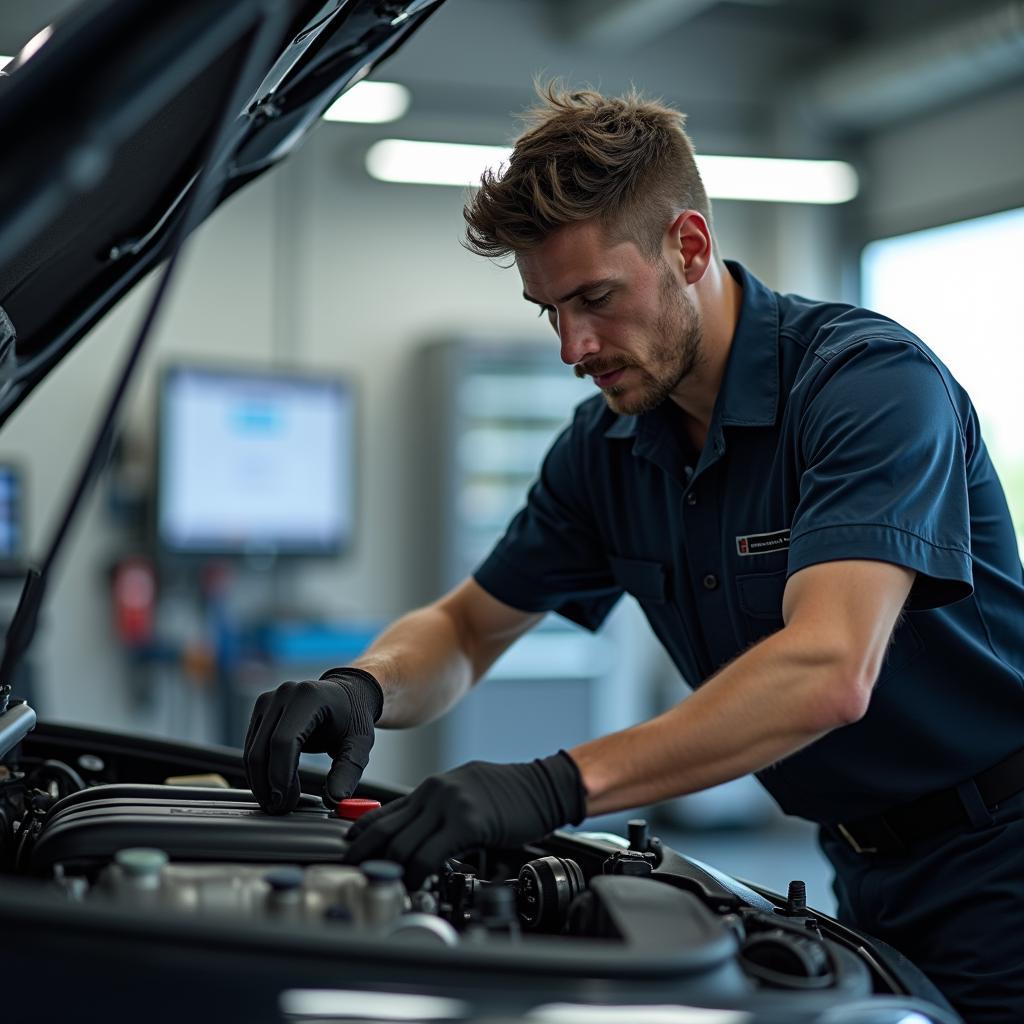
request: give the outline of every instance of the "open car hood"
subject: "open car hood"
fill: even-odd
[[[289,154],[335,99],[396,50],[443,0],[185,0],[156,4],[148,0],[87,0],[56,25],[37,53],[17,59],[0,79],[0,138],[4,139],[0,175],[0,425],[82,336],[146,273],[171,252],[180,221],[231,97],[244,96],[219,147],[212,180],[204,180],[205,213]]]

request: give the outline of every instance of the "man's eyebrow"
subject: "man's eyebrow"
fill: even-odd
[[[615,282],[616,279],[612,277],[606,277],[599,279],[589,281],[582,284],[557,300],[558,302],[563,303],[581,294],[592,290]],[[524,289],[523,293],[523,298],[530,302],[543,306],[548,305],[532,297]]]

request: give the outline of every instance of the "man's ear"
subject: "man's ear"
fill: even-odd
[[[684,210],[675,217],[666,232],[666,242],[670,255],[670,265],[674,264],[680,271],[688,284],[696,284],[703,276],[713,259],[713,241],[710,229],[704,217],[696,210]]]

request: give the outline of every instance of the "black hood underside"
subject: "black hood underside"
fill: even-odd
[[[169,253],[179,221],[228,98],[241,80],[249,100],[239,112],[218,159],[211,209],[291,152],[334,100],[392,53],[441,4],[440,0],[180,0],[165,5],[146,0],[87,0],[56,26],[38,52],[0,78],[0,197],[0,425],[42,378],[131,287]]]

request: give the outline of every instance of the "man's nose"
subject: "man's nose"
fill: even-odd
[[[558,321],[558,332],[560,340],[560,358],[567,365],[574,365],[578,363],[587,355],[598,351],[599,346],[596,337],[585,319],[566,314],[561,314]]]

